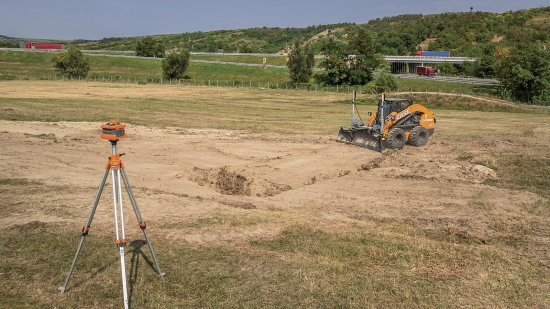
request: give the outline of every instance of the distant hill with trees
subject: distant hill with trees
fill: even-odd
[[[339,28],[344,28],[353,24],[333,24],[331,25],[325,25],[313,26],[302,28],[257,28],[185,33],[177,34],[155,35],[154,37],[160,39],[167,49],[182,48],[193,51],[212,52],[218,52],[223,50],[224,52],[259,53],[274,53],[285,49],[292,46],[295,41],[300,38],[305,39],[312,37],[321,32]],[[84,49],[130,50],[135,50],[139,37],[128,37],[126,38],[107,38],[97,41],[86,41],[80,40],[74,41]]]
[[[424,15],[416,14],[379,18],[371,20],[365,24],[357,25],[348,23],[312,26],[303,28],[257,28],[160,35],[155,35],[167,49],[184,48],[193,51],[216,52],[237,52],[276,53],[292,46],[295,41],[299,39],[311,44],[312,48],[317,52],[323,47],[323,40],[330,38],[346,41],[355,26],[363,27],[371,32],[377,43],[376,49],[382,54],[395,55],[413,54],[418,50],[449,50],[453,56],[468,56],[479,57],[493,53],[495,46],[520,46],[538,42],[550,45],[550,6],[502,13],[472,12],[462,12]],[[140,37],[129,37],[127,38],[107,38],[97,41],[74,41],[83,49],[135,50]]]

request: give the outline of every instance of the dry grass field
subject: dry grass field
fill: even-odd
[[[339,127],[349,124],[348,94],[228,88],[38,81],[0,81],[0,307],[104,308],[121,306],[120,271],[115,244],[110,185],[106,188],[82,254],[65,294],[57,292],[66,274],[110,150],[109,143],[99,138],[99,124],[114,116],[128,123],[128,138],[119,143],[128,174],[144,216],[165,278],[157,278],[127,202],[126,223],[130,245],[127,257],[131,306],[159,308],[189,307],[290,308],[347,307],[510,307],[539,308],[550,307],[550,158],[550,112],[473,98],[423,97],[436,107],[437,130],[427,146],[379,153],[334,141]],[[367,99],[358,106],[363,114],[376,108]]]

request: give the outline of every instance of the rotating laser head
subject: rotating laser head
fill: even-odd
[[[108,122],[102,125],[101,126],[102,132],[101,137],[102,139],[106,139],[112,141],[117,141],[122,138],[126,138],[127,136],[125,132],[126,125],[121,123],[117,120],[109,120]]]

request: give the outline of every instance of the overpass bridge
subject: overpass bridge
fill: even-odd
[[[427,64],[439,64],[448,63],[452,64],[461,65],[466,62],[475,62],[478,58],[464,57],[448,57],[426,56],[384,56],[384,59],[390,63],[392,73],[404,74],[407,73],[416,73],[416,68],[419,66],[424,66]]]

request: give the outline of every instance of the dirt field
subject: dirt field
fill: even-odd
[[[488,237],[488,216],[510,215],[519,209],[520,204],[537,202],[538,196],[532,193],[497,188],[483,184],[487,179],[498,178],[495,171],[482,165],[457,160],[455,153],[461,146],[446,144],[436,135],[428,147],[419,149],[408,147],[401,151],[388,151],[382,154],[351,146],[337,143],[329,136],[296,136],[247,134],[231,131],[182,129],[155,129],[131,125],[128,130],[130,138],[121,142],[118,148],[127,155],[123,157],[147,219],[165,225],[192,221],[209,214],[238,215],[244,211],[267,217],[276,210],[278,219],[268,223],[239,229],[227,228],[202,230],[191,234],[183,232],[172,233],[160,232],[168,237],[182,237],[191,242],[220,242],[241,243],[256,237],[270,237],[280,232],[286,220],[302,223],[320,219],[326,224],[341,224],[362,217],[403,219],[426,228],[444,227],[483,239]],[[98,139],[98,123],[54,123],[1,121],[0,126],[2,137],[1,168],[7,177],[36,180],[47,185],[94,188],[100,181],[111,144]],[[48,217],[48,222],[83,221],[84,213],[78,218],[64,217],[54,213],[42,213],[39,208],[15,217],[0,218],[2,226],[23,224]],[[102,216],[96,223],[111,224],[111,208],[103,208]],[[73,192],[63,192],[64,199],[85,199],[85,195],[77,190]],[[491,213],[476,204],[480,201],[492,205],[499,205]],[[85,210],[89,203],[74,206]],[[105,204],[111,202],[106,192]]]
[[[119,143],[128,174],[158,252],[161,267],[168,265],[167,278],[135,281],[134,303],[161,307],[182,306],[277,307],[287,305],[300,307],[337,306],[351,307],[378,306],[549,306],[549,269],[548,196],[541,190],[521,188],[507,173],[520,173],[514,166],[504,166],[516,154],[535,157],[550,145],[550,122],[533,121],[523,131],[507,135],[502,132],[522,121],[523,114],[440,111],[438,115],[445,115],[428,146],[378,153],[334,141],[334,135],[306,133],[293,135],[244,131],[129,125],[128,138]],[[39,248],[27,253],[27,262],[48,267],[48,259],[55,261],[46,280],[39,270],[34,276],[22,272],[34,272],[11,251],[0,251],[5,260],[0,263],[0,280],[6,298],[18,305],[73,306],[80,303],[90,307],[118,306],[117,265],[78,267],[74,278],[75,287],[63,296],[55,292],[62,282],[110,150],[109,143],[99,139],[99,122],[53,122],[0,120],[0,172],[1,184],[0,233],[4,245],[17,240],[19,231],[33,242],[33,228],[52,240],[58,258],[36,259],[35,255],[43,255]],[[188,289],[173,272],[185,265],[172,250],[178,246],[204,258],[207,269],[188,269],[183,278],[222,273],[234,265],[226,260],[211,266],[221,253],[239,256],[235,278],[217,279],[189,295],[182,291]],[[93,234],[109,241],[113,233],[111,189],[107,186],[91,230],[92,240],[86,243],[89,254],[105,243],[94,243]],[[138,239],[140,234],[126,198],[128,239]],[[105,279],[113,290],[99,295],[83,291],[95,285],[101,290]],[[223,299],[209,298],[211,286],[221,287]],[[24,94],[12,87],[0,96],[9,99]],[[30,91],[29,98],[40,98],[53,90],[45,88],[41,91]],[[275,278],[288,270],[281,281],[253,280],[246,276]],[[493,134],[477,138],[479,129],[485,126]],[[16,303],[17,295],[25,295],[32,301]],[[251,294],[246,279],[260,287]],[[472,120],[471,126],[459,121],[465,114]],[[105,248],[103,255],[114,259],[114,251]],[[95,273],[92,286],[87,280],[90,272]],[[144,263],[142,273],[153,273]],[[263,272],[280,264],[282,269]],[[495,119],[490,126],[485,122],[488,117]],[[35,292],[22,292],[32,286]],[[545,181],[544,175],[532,175]]]

